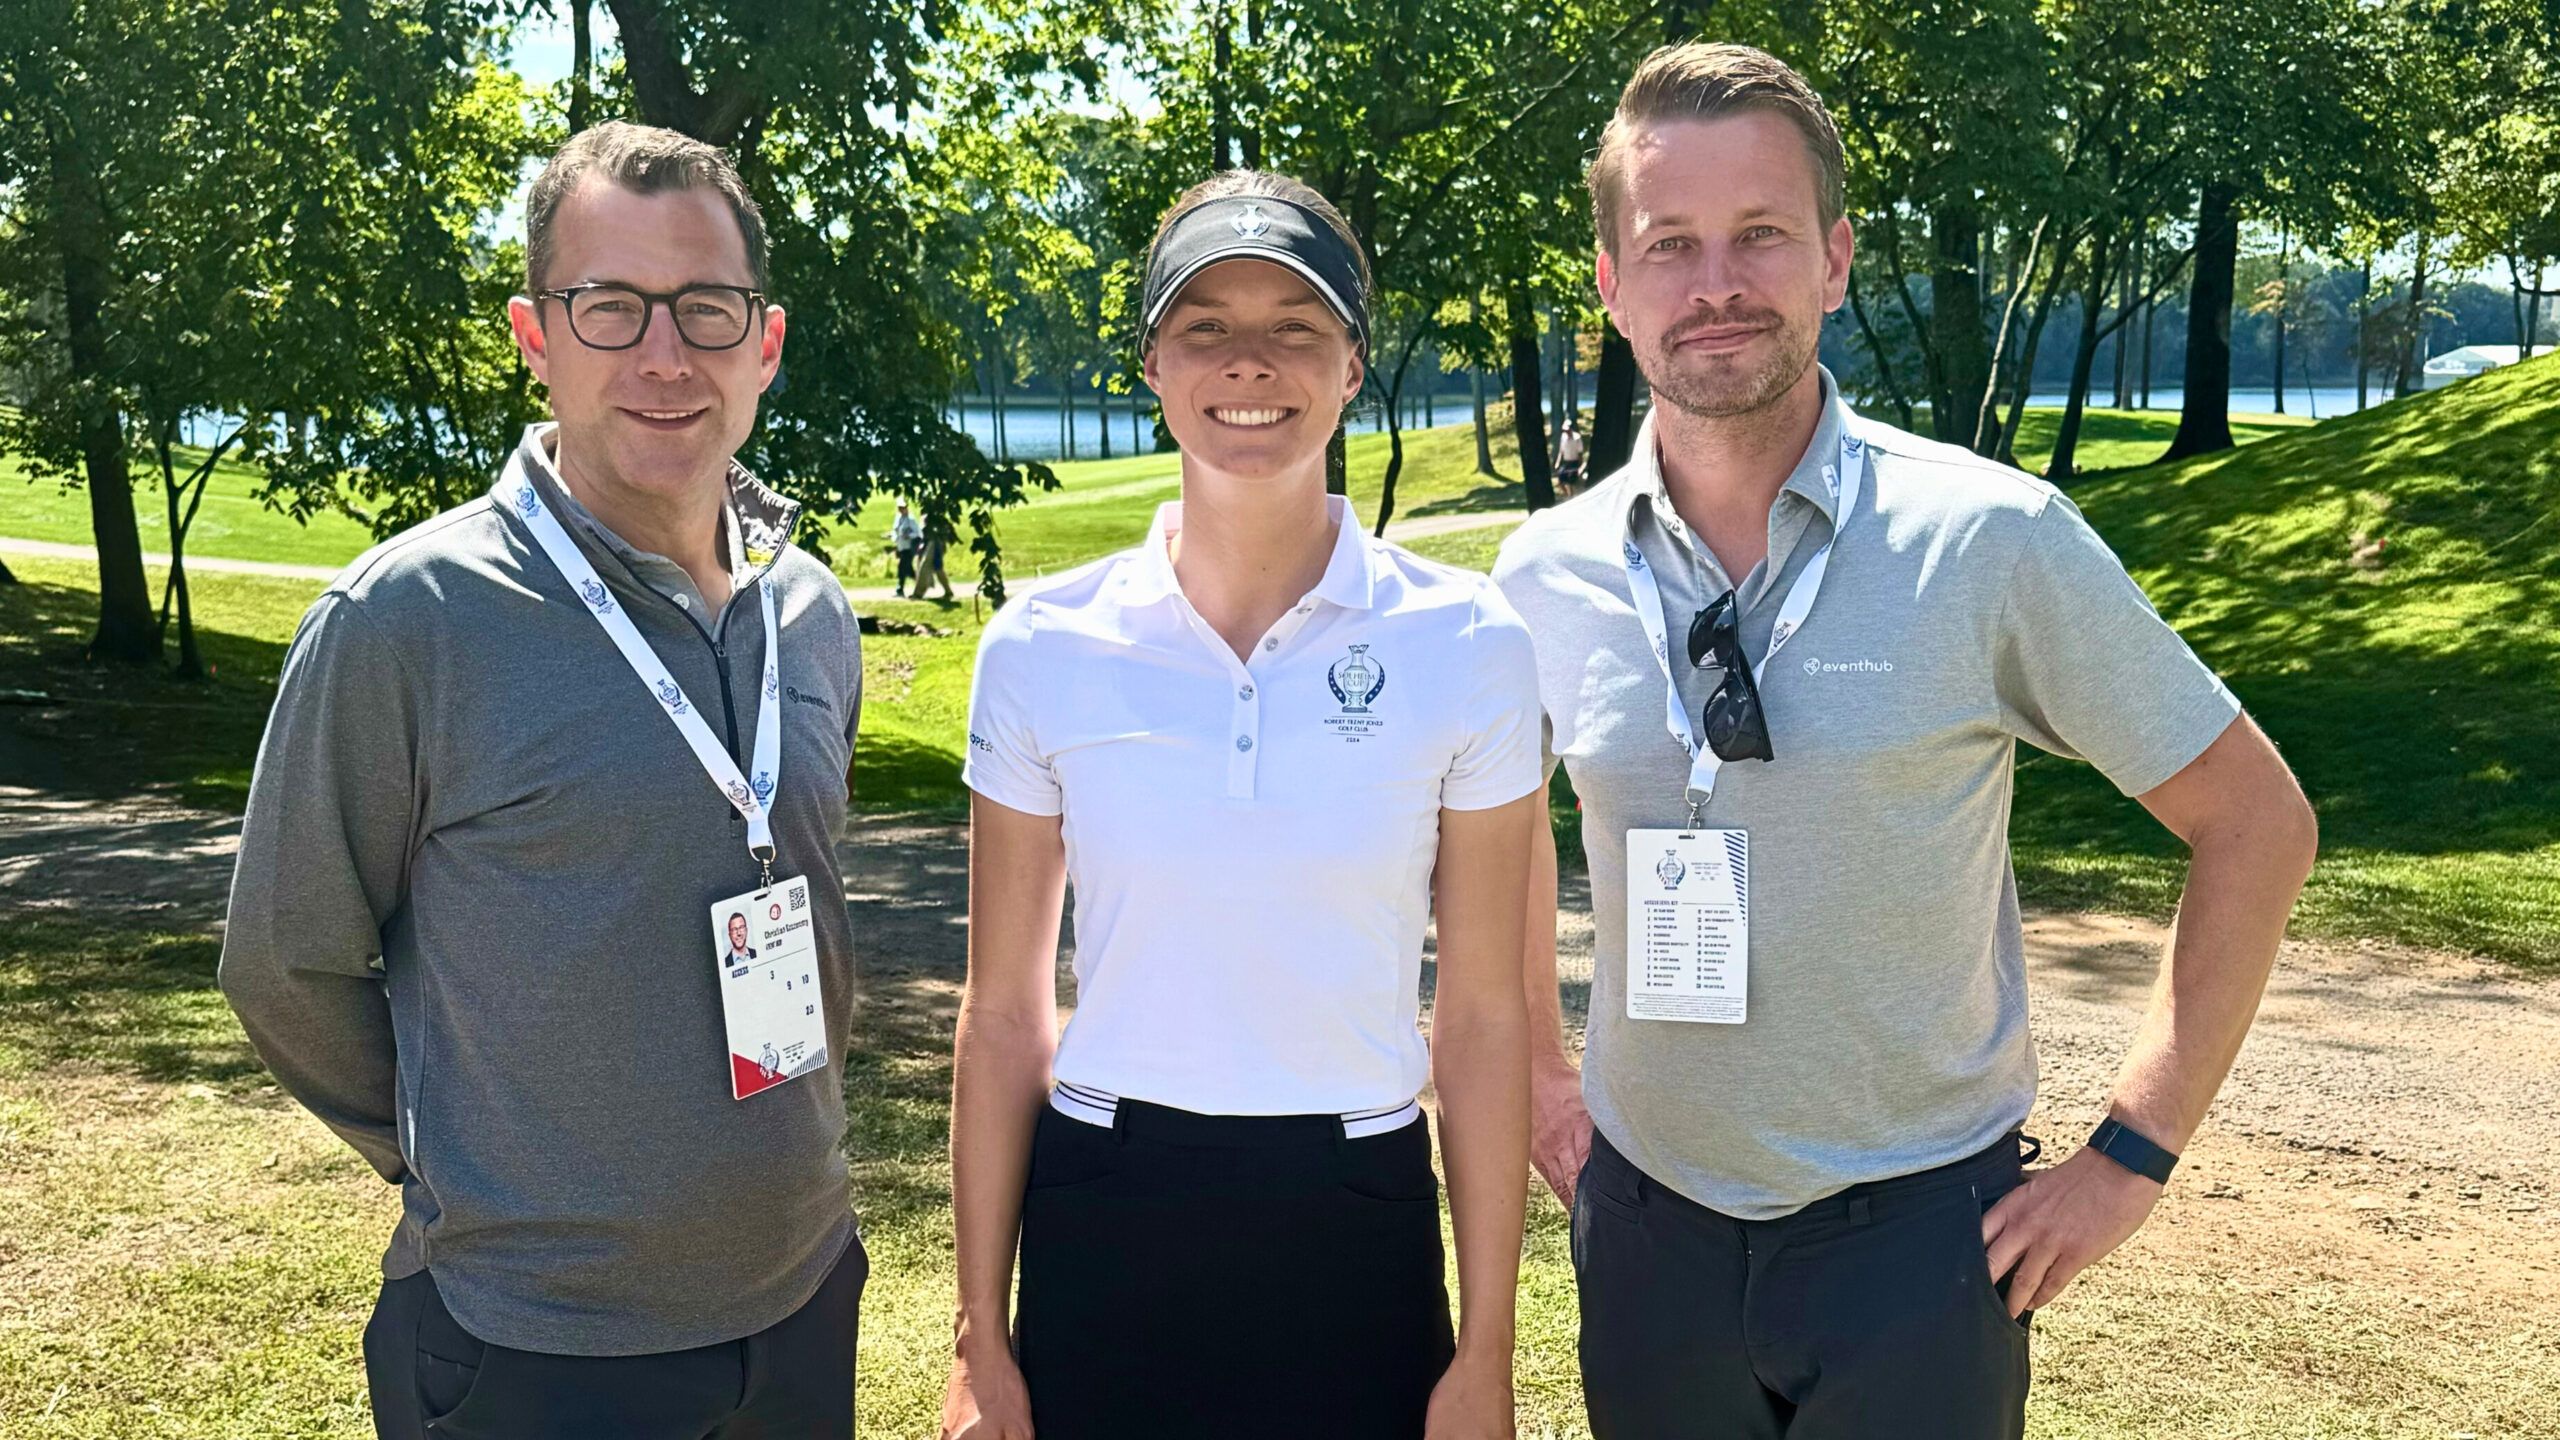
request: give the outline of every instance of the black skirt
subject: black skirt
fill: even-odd
[[[1418,1440],[1431,1392],[1454,1353],[1427,1121],[1352,1140],[1334,1117],[1213,1117],[1125,1100],[1109,1129],[1042,1109],[1022,1222],[1017,1347],[1040,1440],[1182,1436]]]

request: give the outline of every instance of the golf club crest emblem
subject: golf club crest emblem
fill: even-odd
[[[1231,227],[1238,236],[1245,239],[1258,239],[1270,230],[1271,222],[1258,203],[1247,203],[1229,222]]]
[[[1385,718],[1372,710],[1387,684],[1387,666],[1371,652],[1369,643],[1348,645],[1347,652],[1326,669],[1326,685],[1339,705],[1339,713],[1322,717],[1322,725],[1351,744],[1378,737],[1384,730]]]
[[[1655,875],[1664,889],[1678,889],[1689,869],[1674,850],[1667,850],[1654,868]]]
[[[614,608],[614,603],[604,585],[597,579],[589,578],[578,581],[578,588],[586,603],[599,615],[610,613]]]
[[[1348,654],[1328,668],[1327,682],[1331,692],[1340,704],[1344,714],[1365,715],[1386,686],[1386,671],[1382,663],[1368,657],[1369,644],[1355,644],[1348,647]]]

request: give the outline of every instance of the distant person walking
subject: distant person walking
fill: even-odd
[[[916,567],[924,546],[924,529],[912,513],[909,502],[902,498],[895,501],[895,515],[887,534],[897,562],[897,582],[893,592],[903,598],[909,594],[908,587],[916,578]],[[917,583],[914,592],[917,599],[922,597],[922,585]]]
[[[1570,498],[1580,490],[1583,478],[1587,446],[1574,418],[1568,417],[1563,424],[1557,447],[1557,491],[1560,498]]]
[[[922,545],[914,587],[914,598],[923,599],[929,586],[939,583],[942,593],[940,598],[947,602],[955,600],[956,596],[945,571],[947,540],[939,524],[927,530]]]
[[[1557,1017],[1554,852],[1541,826],[1529,928],[1537,1167],[1572,1208],[1585,1396],[1596,1440],[2000,1440],[2022,1434],[2031,1315],[2142,1225],[2240,1049],[2315,846],[2314,818],[2275,747],[2151,605],[2066,496],[2018,471],[1859,417],[1815,357],[1825,314],[1842,305],[1853,262],[1840,138],[1825,104],[1793,69],[1748,46],[1684,44],[1648,56],[1627,85],[1591,166],[1598,291],[1655,397],[1627,464],[1575,503],[1533,514],[1503,545],[1495,576],[1535,634],[1550,751],[1579,797],[1596,930],[1586,1053],[1578,1073]],[[2019,743],[2087,761],[2192,849],[2187,885],[2150,1009],[2088,1143],[2030,1175],[2020,1131],[2037,1093],[2019,903],[2007,842]]]
[[[1347,222],[1317,193],[1292,179],[1238,170],[1195,186],[1174,205],[1149,252],[1142,302],[1144,374],[1181,449],[1181,500],[1163,506],[1142,545],[1058,577],[1008,603],[984,633],[963,779],[974,790],[968,974],[957,1038],[952,1139],[960,1296],[957,1351],[942,1418],[949,1440],[1179,1437],[1250,1440],[1505,1440],[1514,1433],[1511,1364],[1527,1155],[1519,923],[1539,783],[1534,668],[1525,631],[1487,580],[1374,539],[1325,487],[1325,449],[1364,374],[1368,273]],[[1436,1083],[1463,1313],[1451,1332],[1430,1132],[1415,1099]],[[1053,1005],[1062,895],[1073,881],[1079,1008],[1060,1040]],[[1438,914],[1436,1003],[1427,1044],[1417,1022],[1424,933]],[[1020,1315],[1007,1324],[1018,1235]]]
[[[528,283],[508,317],[557,422],[529,427],[488,495],[393,537],[352,564],[306,614],[287,657],[252,783],[229,908],[219,984],[280,1085],[349,1143],[401,1197],[363,1350],[376,1432],[386,1440],[689,1440],[741,1436],[850,1437],[858,1308],[868,1266],[849,1203],[843,1090],[852,996],[851,938],[838,863],[860,691],[859,633],[837,578],[790,541],[801,510],[736,464],[784,348],[759,211],[723,153],[672,131],[611,123],[569,139],[534,183],[526,206]]]

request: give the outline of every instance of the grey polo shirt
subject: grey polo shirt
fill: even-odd
[[[1850,415],[1826,373],[1824,420],[1770,511],[1769,560],[1734,585],[1679,521],[1663,488],[1650,419],[1628,466],[1578,499],[1533,517],[1504,544],[1495,574],[1536,644],[1550,759],[1565,765],[1581,801],[1597,934],[1583,1085],[1596,1125],[1644,1172],[1693,1200],[1739,1219],[1774,1219],[1852,1184],[1916,1172],[1981,1150],[2028,1115],[2036,1090],[2018,902],[2006,841],[2016,742],[2091,762],[2128,796],[2157,787],[2202,752],[2239,714],[2239,703],[2165,623],[2071,503],[2052,487],[2002,465]],[[1690,665],[1678,641],[1707,599],[1738,587],[1745,653],[1762,656],[1783,597],[1837,520],[1820,467],[1836,460],[1844,425],[1867,443],[1866,478],[1811,613],[1760,683],[1776,760],[1724,765],[1703,824],[1749,832],[1751,868],[1748,1022],[1729,1026],[1626,1018],[1626,830],[1686,824],[1688,757],[1666,726],[1665,678],[1635,613],[1621,546],[1632,538],[1659,581],[1682,707],[1695,717],[1720,676]]]
[[[508,466],[539,489],[648,641],[742,765],[753,749],[766,638],[754,586],[772,585],[782,637],[782,771],[773,809],[778,871],[809,877],[831,1056],[824,1072],[733,1101],[709,906],[757,884],[743,823],[513,510],[480,499],[407,531],[354,562],[307,613],[288,656],[252,783],[220,971],[221,985],[278,1081],[402,1190],[402,1212],[383,1262],[389,1278],[429,1269],[458,1321],[483,1340],[522,1350],[591,1355],[664,1352],[732,1339],[769,1327],[804,1304],[852,1239],[841,1090],[854,980],[837,854],[860,691],[858,630],[827,567],[787,544],[799,507],[733,470],[728,521],[737,594],[711,614],[679,565],[615,538],[558,486],[536,426]]]

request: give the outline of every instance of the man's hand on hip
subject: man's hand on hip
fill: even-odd
[[[2085,1147],[2055,1167],[2031,1176],[1983,1215],[1982,1230],[1991,1276],[2012,1276],[2006,1306],[2013,1317],[2049,1304],[2088,1266],[2108,1255],[2142,1226],[2163,1192],[2162,1186]]]
[[[1582,1097],[1580,1073],[1571,1063],[1560,1061],[1535,1067],[1532,1077],[1532,1124],[1530,1152],[1533,1165],[1568,1211],[1573,1204],[1576,1181],[1592,1147],[1593,1127]]]

